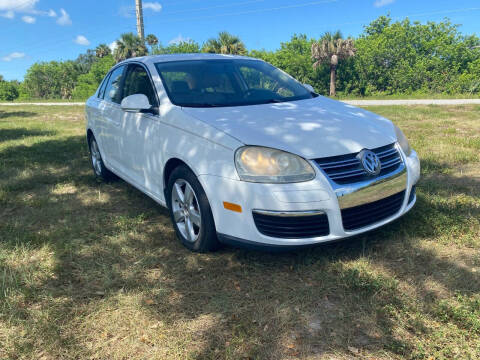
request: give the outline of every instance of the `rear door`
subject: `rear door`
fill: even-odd
[[[104,123],[103,118],[104,100],[103,100],[105,89],[110,73],[108,73],[103,80],[96,94],[88,99],[86,109],[87,114],[89,122],[89,126],[93,129],[97,142],[100,146],[103,153],[103,148],[101,142],[101,134],[103,130]]]
[[[104,93],[104,101],[102,115],[102,120],[103,124],[101,134],[101,142],[107,163],[115,169],[123,172],[122,159],[120,153],[120,149],[122,138],[121,125],[123,118],[125,115],[120,106],[122,95],[124,77],[127,66],[123,65],[116,68],[112,71],[105,88]]]
[[[125,165],[128,176],[137,184],[146,190],[155,194],[158,194],[162,184],[162,146],[164,139],[164,133],[160,130],[161,126],[159,116],[153,113],[141,112],[125,112],[121,126],[123,137],[121,145],[121,155]],[[146,96],[154,109],[158,109],[159,104],[158,99],[149,74],[145,67],[140,64],[133,63],[128,66],[124,82],[123,97],[136,94],[142,94]]]

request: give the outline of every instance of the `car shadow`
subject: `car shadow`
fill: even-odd
[[[432,217],[447,219],[456,213],[454,220],[460,228],[470,226],[471,217],[478,216],[479,208],[460,203],[444,204],[436,202],[430,193],[437,191],[420,181],[417,204],[409,214],[381,229],[340,242],[307,249],[275,254],[226,247],[213,254],[194,254],[184,248],[176,238],[167,212],[148,197],[121,180],[111,183],[99,183],[91,176],[84,136],[73,136],[65,139],[43,141],[30,146],[14,146],[0,152],[1,161],[14,157],[29,159],[24,168],[15,169],[15,162],[7,163],[7,178],[1,183],[11,197],[1,199],[3,207],[1,230],[4,249],[40,249],[44,246],[54,255],[49,275],[29,282],[25,277],[25,270],[8,262],[0,262],[0,274],[5,274],[0,300],[8,301],[7,318],[26,334],[24,342],[14,348],[20,352],[46,344],[45,351],[54,357],[66,352],[82,357],[105,357],[127,345],[144,352],[164,345],[165,337],[171,336],[182,323],[200,324],[194,335],[191,357],[200,359],[232,357],[267,358],[319,356],[323,354],[351,355],[350,347],[405,357],[415,349],[414,337],[431,329],[429,320],[446,321],[433,310],[443,296],[426,285],[432,281],[449,293],[470,294],[480,292],[479,276],[464,265],[423,246],[422,241],[438,235],[445,227],[431,221]],[[141,340],[128,338],[129,333],[138,329],[134,323],[126,322],[128,314],[113,321],[112,313],[126,310],[119,299],[134,293],[138,309],[134,316],[144,316],[151,323],[161,323],[166,334]],[[410,314],[411,322],[401,328],[410,336],[400,336],[396,314]],[[126,336],[124,341],[112,334],[104,344],[99,334],[111,328]],[[26,266],[32,274],[42,265],[34,259]],[[22,301],[17,302],[8,296],[10,289],[17,289]],[[87,340],[96,344],[94,349],[84,346]],[[42,311],[42,320],[35,314],[38,309]],[[452,193],[458,191],[453,178]],[[457,320],[458,326],[469,327]],[[416,316],[420,311],[425,317]],[[149,328],[152,335],[156,328]]]
[[[29,111],[6,111],[0,110],[0,122],[2,119],[6,119],[12,117],[18,117],[22,118],[29,117],[33,117],[38,115],[38,113]]]
[[[51,131],[31,129],[21,128],[15,128],[11,129],[0,129],[0,141],[5,141],[21,139],[37,136],[51,136],[56,134],[56,131]]]

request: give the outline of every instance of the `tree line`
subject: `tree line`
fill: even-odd
[[[356,38],[344,38],[340,32],[326,33],[318,39],[310,38],[303,34],[294,34],[289,41],[282,42],[276,51],[247,49],[239,37],[223,32],[201,44],[190,40],[163,46],[153,34],[141,39],[132,33],[121,34],[113,51],[105,44],[101,44],[95,49],[80,55],[74,60],[35,63],[28,69],[23,82],[3,80],[0,74],[0,100],[26,99],[33,98],[53,99],[57,98],[84,100],[94,93],[105,74],[115,63],[131,57],[146,55],[184,53],[214,53],[246,55],[264,60],[292,75],[300,81],[312,85],[320,95],[349,95],[362,96],[404,94],[480,94],[480,39],[474,35],[463,35],[457,26],[447,20],[423,24],[406,19],[394,22],[389,16],[381,16],[363,28],[363,32]]]

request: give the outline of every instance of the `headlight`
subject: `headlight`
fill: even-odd
[[[411,153],[411,148],[407,139],[403,132],[400,129],[400,128],[395,125],[394,126],[395,131],[397,139],[397,140],[399,144],[406,156],[409,156]]]
[[[270,148],[255,146],[245,146],[237,150],[235,154],[235,163],[237,171],[241,180],[245,181],[267,183],[286,183],[307,181],[315,178],[315,172],[311,165],[304,159],[296,155],[283,151]]]

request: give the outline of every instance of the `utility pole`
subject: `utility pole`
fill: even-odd
[[[136,2],[136,9],[137,29],[137,33],[141,40],[143,41],[144,39],[144,32],[143,15],[142,4],[142,0],[135,0]]]

